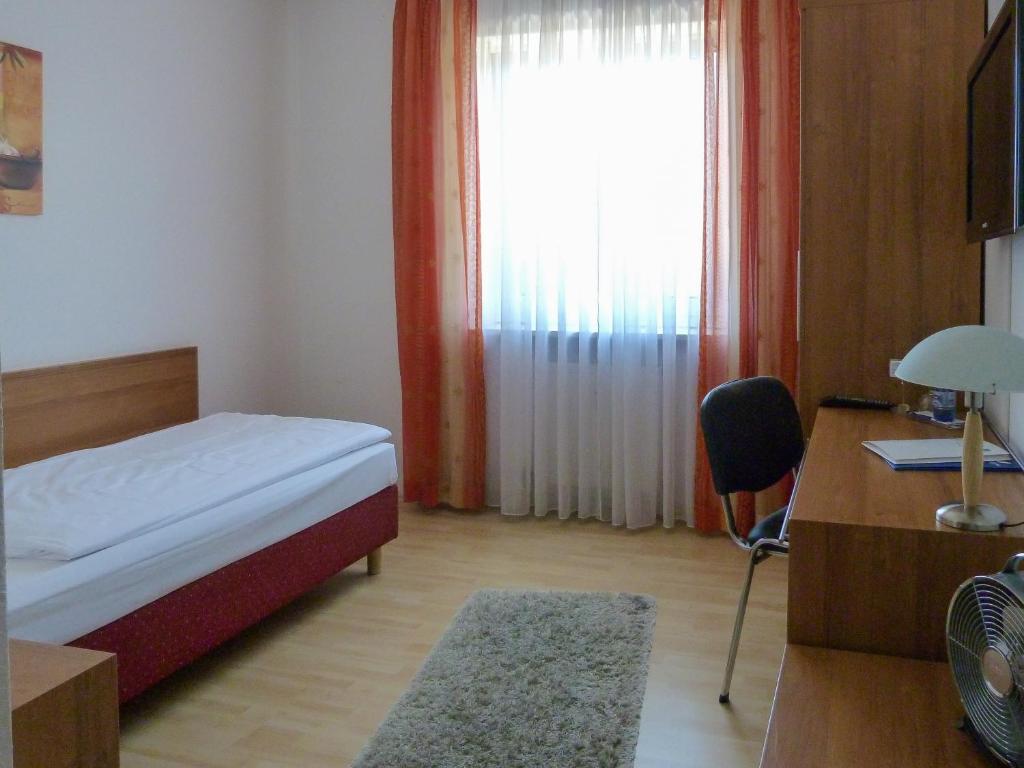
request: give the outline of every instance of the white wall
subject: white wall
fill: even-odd
[[[283,378],[277,403],[282,412],[374,422],[391,429],[400,447],[401,408],[395,313],[391,188],[390,113],[393,0],[288,0],[287,83],[287,248],[276,281],[281,291],[275,313]]]
[[[273,405],[274,363],[266,349],[271,332],[271,265],[282,249],[284,172],[284,0],[0,0],[0,39],[44,51],[44,214],[40,217],[0,216],[0,342],[7,370],[195,343],[200,348],[201,410],[261,410]]]
[[[39,218],[0,216],[0,344],[7,370],[189,344],[200,347],[201,410],[260,410],[371,421],[392,429],[399,445],[401,416],[395,317],[391,208],[390,101],[392,0],[0,0],[0,39],[43,50],[45,79],[45,213]]]

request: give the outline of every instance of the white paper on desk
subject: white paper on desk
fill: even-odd
[[[918,465],[922,464],[958,462],[962,459],[962,440],[955,438],[934,438],[930,439],[864,441],[863,445],[894,465],[911,464]],[[983,445],[984,461],[1004,461],[1012,458],[1005,449],[986,441]]]

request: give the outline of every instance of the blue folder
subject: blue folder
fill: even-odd
[[[939,463],[907,464],[897,465],[884,459],[890,467],[897,471],[960,471],[962,463],[958,461]],[[990,460],[984,462],[984,471],[989,472],[1018,472],[1022,470],[1015,460],[996,461]]]

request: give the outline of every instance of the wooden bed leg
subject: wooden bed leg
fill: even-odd
[[[371,576],[379,574],[382,566],[382,547],[378,547],[369,553],[367,557],[367,574]]]

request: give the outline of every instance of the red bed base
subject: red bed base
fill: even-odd
[[[392,486],[315,525],[184,586],[68,644],[117,654],[120,702],[126,702],[164,678],[254,624],[397,536],[397,486]]]

